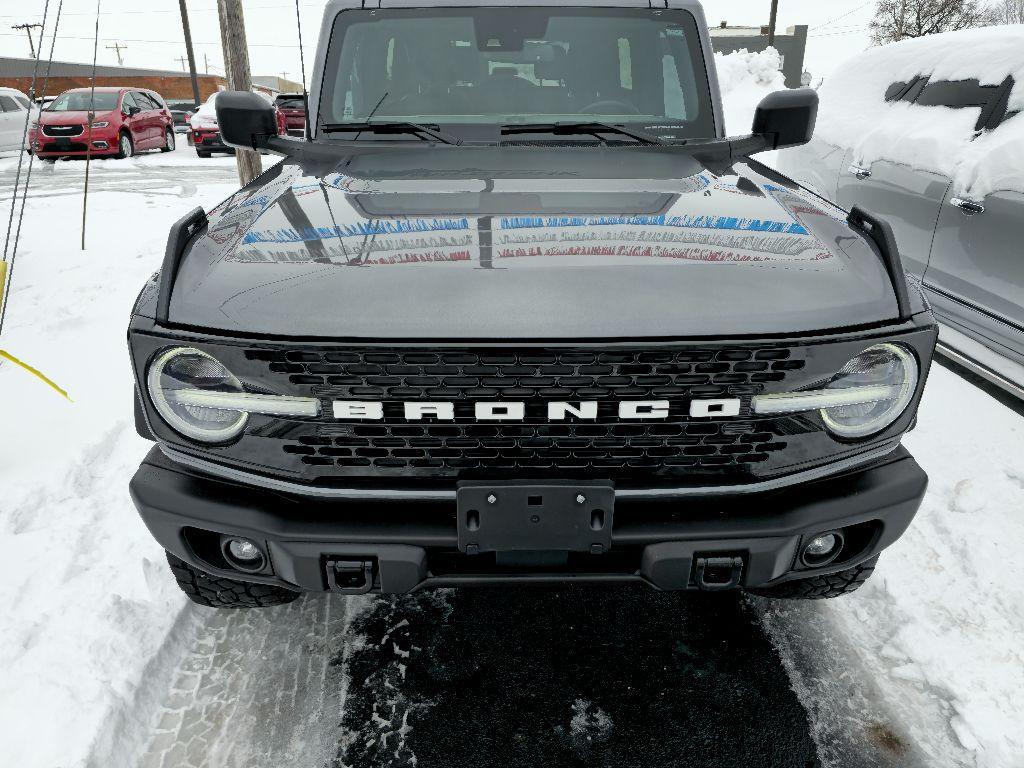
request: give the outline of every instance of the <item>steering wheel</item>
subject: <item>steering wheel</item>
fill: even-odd
[[[614,100],[600,100],[589,105],[580,110],[581,113],[590,113],[623,114],[640,114],[640,111],[633,105],[622,101]]]

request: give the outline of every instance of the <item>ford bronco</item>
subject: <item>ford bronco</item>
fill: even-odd
[[[252,93],[223,92],[215,105],[226,144],[280,154],[285,158],[209,212],[197,209],[172,227],[161,271],[142,289],[129,326],[138,432],[156,443],[130,483],[132,498],[186,594],[203,605],[226,607],[278,605],[310,591],[402,593],[436,585],[638,581],[662,590],[745,590],[775,597],[822,598],[851,592],[869,576],[880,553],[906,530],[924,495],[928,478],[900,441],[914,423],[936,340],[936,325],[920,290],[906,279],[889,225],[864,211],[845,212],[754,159],[759,152],[806,143],[813,132],[818,97],[809,89],[771,93],[758,107],[750,134],[728,137],[705,18],[696,0],[534,3],[332,0],[326,7],[308,102],[307,137],[279,137],[271,105]]]

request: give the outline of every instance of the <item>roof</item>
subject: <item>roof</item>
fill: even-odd
[[[45,58],[38,62],[31,58],[0,57],[0,78],[32,77],[35,72],[40,77],[45,76],[48,65],[50,77],[91,76],[93,68],[91,63],[78,63],[54,60],[51,64]],[[189,77],[189,72],[174,70],[150,69],[102,65],[96,65],[96,75],[102,77],[142,77],[147,76],[170,77]],[[200,74],[199,77],[213,76]]]

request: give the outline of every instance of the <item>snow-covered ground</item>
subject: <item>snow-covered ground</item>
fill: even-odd
[[[80,250],[82,162],[36,165],[2,347],[40,369],[71,393],[70,404],[10,364],[0,366],[0,680],[0,739],[6,764],[22,768],[128,764],[138,755],[170,754],[162,763],[174,766],[173,734],[194,728],[176,716],[165,695],[211,695],[211,707],[226,694],[243,697],[232,719],[252,728],[257,721],[245,717],[270,694],[265,686],[223,682],[217,669],[176,668],[184,654],[203,656],[211,637],[246,629],[245,621],[215,619],[187,605],[168,574],[161,551],[140,522],[127,496],[127,482],[148,446],[132,429],[132,387],[124,336],[131,305],[144,280],[160,266],[168,225],[196,205],[210,207],[238,187],[233,158],[200,159],[184,144],[175,153],[93,164],[86,250]],[[933,479],[924,507],[908,534],[884,556],[873,580],[857,595],[825,604],[761,605],[764,620],[790,669],[792,681],[814,721],[823,757],[834,757],[829,740],[851,732],[922,755],[922,765],[1018,768],[1024,764],[1024,665],[1020,642],[1024,626],[1024,419],[944,369],[935,368],[916,430],[906,442]],[[718,57],[731,133],[746,132],[757,100],[780,85],[760,54]],[[326,631],[341,616],[317,618],[314,599],[259,619],[270,638],[303,615]],[[0,211],[5,225],[16,159],[0,159]],[[244,671],[245,652],[234,646],[225,655]]]
[[[11,364],[0,365],[0,605],[0,741],[4,746],[3,764],[25,766],[82,765],[105,724],[133,701],[147,669],[178,620],[186,601],[168,576],[163,553],[143,527],[128,498],[126,484],[149,445],[133,432],[132,387],[125,341],[126,323],[139,288],[160,265],[169,225],[196,205],[213,206],[238,186],[233,158],[199,161],[191,147],[181,146],[173,155],[147,154],[128,161],[105,161],[92,164],[86,250],[80,250],[82,163],[35,164],[1,348],[40,369],[70,392],[69,403]],[[0,210],[6,230],[16,158],[0,160]]]
[[[847,731],[870,739],[881,724],[924,753],[927,765],[1020,768],[1024,761],[1024,595],[1024,418],[944,368],[933,366],[917,429],[903,441],[931,477],[926,500],[908,532],[883,554],[874,576],[856,594],[822,604],[763,603],[766,623],[792,669],[796,689],[815,720],[824,754]]]

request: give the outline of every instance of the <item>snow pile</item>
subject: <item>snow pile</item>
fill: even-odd
[[[981,85],[999,85],[1008,77],[1015,79],[1007,111],[1024,110],[1024,24],[962,31],[909,40],[869,50],[845,63],[820,89],[821,104],[815,137],[842,147],[853,146],[856,163],[867,164],[884,159],[943,174],[953,179],[955,193],[976,200],[996,191],[1024,191],[1024,115],[1011,118],[994,130],[974,140],[974,129],[982,108],[976,107],[955,109],[941,106],[922,106],[901,102],[885,102],[884,96],[890,85],[929,75],[933,81],[978,79]]]
[[[13,365],[0,365],[0,602],[5,608],[0,624],[0,738],[6,765],[31,766],[83,766],[103,729],[131,715],[152,658],[158,657],[186,602],[170,577],[162,551],[144,528],[128,496],[127,482],[150,446],[133,432],[133,388],[125,343],[126,327],[134,299],[145,280],[159,268],[170,224],[196,205],[212,206],[237,184],[209,184],[198,194],[192,182],[155,179],[133,171],[156,153],[128,163],[94,163],[89,202],[87,250],[78,248],[83,163],[61,163],[34,171],[1,347],[42,370],[70,392],[69,403]],[[0,163],[0,210],[6,222],[13,182],[13,161]],[[192,148],[182,147],[175,154],[194,155]]]
[[[767,626],[796,671],[794,686],[813,717],[827,759],[831,732],[840,729],[839,738],[862,727],[868,740],[880,711],[925,757],[926,765],[980,768],[1019,768],[1024,751],[1024,645],[1024,476],[1024,419],[946,370],[935,367],[929,379],[918,426],[904,441],[931,479],[923,506],[906,534],[882,555],[873,577],[855,594],[818,605],[776,603],[768,607]],[[802,672],[799,657],[808,638],[793,644],[789,638],[803,636],[817,619],[827,629],[811,645],[824,644],[824,653],[811,649],[809,657],[829,656],[830,637],[846,649],[836,660],[810,663],[816,668]],[[864,686],[878,690],[864,701],[854,693]]]
[[[742,135],[750,132],[756,107],[765,96],[772,92],[786,88],[784,76],[780,70],[782,65],[780,54],[772,47],[764,51],[751,53],[745,50],[727,54],[715,54],[715,61],[723,103],[727,131],[729,135]]]

